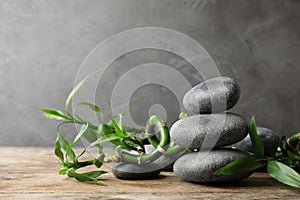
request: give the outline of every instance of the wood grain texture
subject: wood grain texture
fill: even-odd
[[[211,184],[203,185],[184,182],[171,172],[162,172],[158,179],[136,181],[126,180],[118,180],[110,173],[101,176],[108,186],[101,186],[91,183],[82,183],[64,176],[58,175],[58,161],[53,154],[53,148],[35,147],[0,147],[1,152],[0,159],[0,199],[94,199],[147,199],[221,199],[300,199],[300,190],[292,187],[285,186],[273,180],[267,174],[261,173],[256,173],[246,180],[232,184]],[[105,165],[105,170],[110,171],[109,165]]]

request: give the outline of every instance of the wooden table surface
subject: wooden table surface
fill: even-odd
[[[159,179],[134,181],[132,180],[121,180],[117,179],[110,173],[100,176],[109,186],[102,186],[91,183],[82,183],[58,174],[58,160],[53,154],[53,149],[48,147],[0,147],[1,152],[0,159],[0,199],[94,199],[134,199],[211,199],[300,199],[300,190],[296,188],[285,186],[275,181],[266,174],[262,173],[257,173],[245,180],[234,184],[201,185],[185,182],[176,176],[171,172],[162,172]],[[109,166],[105,166],[105,170],[111,171]]]

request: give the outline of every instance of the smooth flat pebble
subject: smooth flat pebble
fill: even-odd
[[[214,175],[214,172],[233,161],[242,157],[248,155],[248,154],[242,151],[234,149],[228,149],[224,148],[222,149],[217,149],[210,151],[205,151],[190,153],[183,156],[178,159],[174,164],[173,169],[176,175],[186,181],[191,182],[199,183],[220,182],[229,182],[238,181],[248,177],[253,173],[248,173],[236,175]]]
[[[195,86],[187,92],[184,96],[183,101],[183,105],[187,111],[198,114],[219,113],[227,110],[233,107],[238,101],[240,97],[240,88],[237,82],[231,78],[227,77],[217,77],[215,78],[209,79]]]
[[[159,177],[158,176],[160,172],[160,167],[156,164],[151,164],[153,163],[143,165],[139,165],[135,164],[121,162],[116,164],[112,166],[112,172],[114,176],[120,179],[130,179],[134,180],[141,179],[151,179],[157,177]]]
[[[269,156],[277,149],[280,138],[278,134],[271,130],[267,128],[261,127],[257,127],[257,132],[264,146],[264,149],[265,155]],[[230,146],[238,148],[245,151],[252,152],[253,152],[251,139],[249,135],[249,133],[244,139],[237,143]]]
[[[248,126],[246,120],[238,114],[228,113],[222,113],[220,114],[214,114],[196,115],[185,118],[180,120],[173,124],[170,130],[170,136],[174,143],[184,148],[189,149],[202,149],[202,150],[225,146],[236,143],[246,137],[248,133]]]

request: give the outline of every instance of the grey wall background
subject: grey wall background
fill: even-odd
[[[124,0],[120,1],[114,0],[101,1],[95,0],[82,1],[68,0],[64,1],[54,0],[0,0],[0,102],[1,108],[0,123],[0,145],[52,145],[55,138],[55,127],[57,122],[45,119],[35,108],[40,107],[63,109],[65,98],[72,88],[77,70],[85,57],[97,44],[112,35],[131,28],[150,26],[164,27],[180,31],[195,39],[202,44],[215,61],[223,75],[235,78],[240,84],[242,91],[242,96],[238,104],[232,111],[242,113],[247,119],[255,112],[258,124],[272,129],[282,134],[289,134],[299,131],[300,108],[300,86],[299,82],[300,66],[300,1],[294,0],[223,0]]]

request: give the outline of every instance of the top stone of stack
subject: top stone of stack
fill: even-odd
[[[183,99],[183,105],[187,111],[198,114],[204,114],[219,113],[228,110],[234,106],[238,101],[240,97],[240,88],[236,81],[228,77],[217,77],[205,81],[195,86],[186,93]]]

